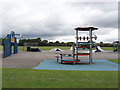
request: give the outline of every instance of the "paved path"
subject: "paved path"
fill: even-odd
[[[5,68],[33,68],[42,60],[50,60],[57,59],[53,56],[55,56],[56,51],[44,51],[42,52],[20,52],[17,54],[15,54],[13,55],[2,59],[2,67]],[[93,59],[118,59],[118,53],[108,52],[100,52],[98,53],[94,53],[93,55]],[[70,52],[72,51],[62,51],[62,53],[65,53]],[[86,59],[89,57],[81,57],[81,59]]]

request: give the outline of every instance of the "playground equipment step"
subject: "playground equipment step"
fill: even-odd
[[[61,59],[62,62],[71,63],[75,62],[76,63],[80,62],[80,60],[76,60],[66,59]]]

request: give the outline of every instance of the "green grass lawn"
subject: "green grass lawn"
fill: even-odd
[[[42,50],[50,50],[54,48],[59,48],[63,50],[69,50],[71,48],[67,46],[40,46],[39,49]]]
[[[104,50],[113,51],[113,47],[100,47]]]
[[[42,51],[46,50],[50,50],[54,48],[59,48],[63,50],[69,50],[71,48],[67,46],[38,46],[38,48]],[[23,46],[19,46],[19,51],[23,51]],[[25,46],[24,50],[28,49],[26,48]]]
[[[69,50],[71,48],[68,46],[39,46],[38,48],[43,51],[44,50],[50,50],[54,48],[59,48],[63,50]],[[19,46],[18,49],[19,51],[23,51],[23,46]],[[0,46],[0,50],[3,50],[3,46]],[[24,49],[26,50],[26,46]]]
[[[39,49],[43,51],[44,50],[50,50],[54,48],[59,48],[63,50],[69,50],[71,48],[68,46],[39,46]],[[104,50],[113,51],[113,47],[100,47]],[[19,51],[23,51],[23,46],[19,46],[18,49]],[[0,50],[3,50],[3,48],[4,47],[0,46]],[[26,48],[25,49],[26,51]]]
[[[109,59],[108,61],[114,62],[115,63],[120,64],[120,61],[117,59],[113,60]]]
[[[67,46],[39,46],[39,49],[43,51],[44,50],[50,50],[54,48],[59,48],[63,50],[70,50],[71,47]],[[104,50],[113,51],[113,47],[100,47]],[[23,49],[23,47],[21,46],[19,46],[19,50],[22,51]]]
[[[25,69],[5,69],[4,67],[3,72],[3,84],[2,82],[3,88],[118,88],[118,72],[116,71],[71,71],[53,70],[43,70]]]

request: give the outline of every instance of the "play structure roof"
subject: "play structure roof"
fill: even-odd
[[[93,30],[97,30],[99,28],[91,27],[78,27],[76,28],[75,29],[75,30],[82,31],[88,31]]]

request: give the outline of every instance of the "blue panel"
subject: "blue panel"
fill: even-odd
[[[6,57],[11,55],[12,53],[11,48],[11,44],[9,40],[7,39],[5,40],[4,41],[4,48],[3,57]]]

